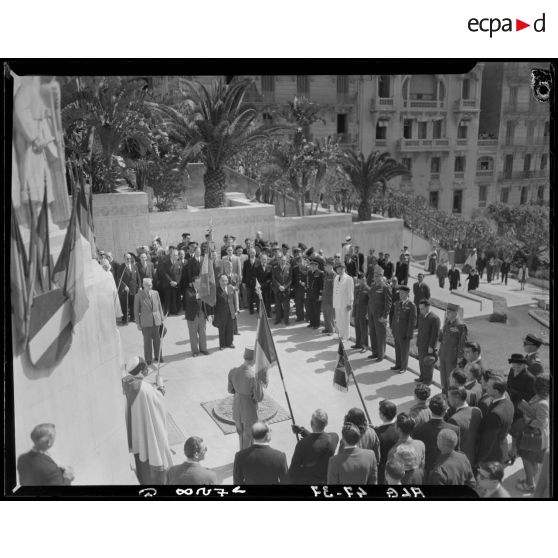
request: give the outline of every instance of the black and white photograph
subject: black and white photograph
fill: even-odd
[[[5,495],[14,498],[232,499],[285,500],[552,499],[551,337],[550,332],[552,114],[555,68],[545,60],[361,61],[206,64],[185,60],[68,62],[7,60],[4,66],[6,153],[5,223],[9,233],[11,322],[7,322]],[[228,68],[263,72],[224,75]]]

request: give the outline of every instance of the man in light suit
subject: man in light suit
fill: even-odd
[[[163,322],[163,311],[158,291],[152,290],[152,279],[146,277],[143,281],[143,289],[136,294],[134,300],[134,313],[135,319],[138,329],[142,332],[144,344],[144,358],[147,364],[151,364],[153,359],[153,351],[155,356],[155,360],[162,359],[162,353],[160,356],[160,334],[159,327]]]
[[[130,253],[125,253],[125,261],[121,266],[119,270],[119,278],[117,284],[120,301],[123,315],[122,322],[125,326],[129,320],[134,320],[133,308],[134,298],[141,285],[136,264],[134,262],[134,256]]]
[[[241,366],[231,369],[228,376],[228,392],[234,394],[233,407],[233,418],[239,438],[240,449],[246,449],[252,444],[252,427],[258,420],[258,403],[262,401],[264,397],[264,387],[263,382],[257,379],[253,369],[255,354],[254,350],[250,348],[246,348],[244,354],[244,362]]]
[[[271,436],[269,426],[262,422],[256,422],[251,429],[251,435],[254,441],[252,445],[238,452],[235,457],[233,468],[233,483],[239,485],[246,485],[283,484],[288,482],[288,474],[286,454],[270,447]]]
[[[373,450],[363,449],[358,447],[358,443],[360,439],[360,431],[358,427],[350,423],[346,423],[342,430],[342,435],[344,442],[344,446],[337,455],[333,456],[329,460],[327,476],[327,484],[340,484],[344,485],[361,484],[377,484],[377,463],[376,456]]]
[[[287,264],[287,259],[285,255],[281,255],[279,258],[279,265],[273,268],[272,273],[272,280],[276,304],[276,313],[275,324],[279,324],[283,320],[286,326],[289,324],[290,291],[292,276],[291,266]]]

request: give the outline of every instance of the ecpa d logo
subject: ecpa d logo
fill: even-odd
[[[529,27],[532,25],[516,18],[515,21],[515,28],[513,27],[513,18],[480,18],[482,19],[472,18],[468,20],[468,30],[472,32],[488,32],[491,39],[493,34],[499,32],[507,32],[520,31]],[[535,32],[545,32],[545,12],[542,16],[534,21],[532,27]]]

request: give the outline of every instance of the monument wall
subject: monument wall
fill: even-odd
[[[116,261],[122,262],[124,251],[135,251],[138,246],[151,243],[152,238],[149,225],[148,198],[147,194],[143,192],[126,192],[128,193],[98,194],[93,196],[93,212],[96,244],[99,249],[112,252]]]
[[[60,466],[69,465],[73,467],[75,476],[74,484],[84,485],[109,484],[137,484],[137,480],[130,467],[125,419],[125,398],[121,388],[122,356],[119,333],[117,328],[113,300],[115,288],[114,281],[90,256],[90,245],[82,238],[82,248],[86,254],[85,285],[89,303],[88,309],[75,328],[70,349],[58,364],[48,369],[35,369],[25,353],[13,360],[16,455],[26,452],[32,447],[30,432],[38,423],[49,422],[56,424],[57,436],[50,454]]]

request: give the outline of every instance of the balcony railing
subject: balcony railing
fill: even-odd
[[[335,141],[339,141],[339,143],[344,145],[351,144],[355,143],[356,140],[351,134],[347,133],[340,133],[342,134],[338,134],[334,135],[334,139]]]
[[[439,110],[444,108],[444,100],[403,100],[403,107],[407,109],[435,110]]]
[[[498,138],[482,139],[478,138],[477,143],[478,147],[488,148],[491,147],[497,147],[498,145]]]
[[[498,180],[517,180],[526,179],[541,178],[545,178],[549,177],[549,173],[548,168],[544,170],[514,171],[512,173],[508,172],[500,172],[498,176]]]
[[[398,140],[397,145],[397,149],[400,151],[411,151],[434,150],[442,150],[449,149],[449,139],[407,139],[403,138]]]
[[[387,140],[385,139],[375,139],[375,145],[378,147],[383,147],[387,146]]]
[[[478,105],[477,100],[473,99],[457,99],[454,104],[454,111],[467,111],[476,110],[479,108]]]
[[[476,176],[477,178],[488,177],[493,177],[494,173],[494,169],[490,170],[477,170],[476,172]]]
[[[370,112],[383,111],[394,111],[394,98],[372,98],[370,104]]]
[[[464,178],[464,174],[466,174],[462,171],[457,171],[455,172],[454,173],[454,179],[459,180],[463,180]]]
[[[468,144],[468,139],[465,139],[461,138],[456,140],[456,145],[459,146],[467,146]]]

